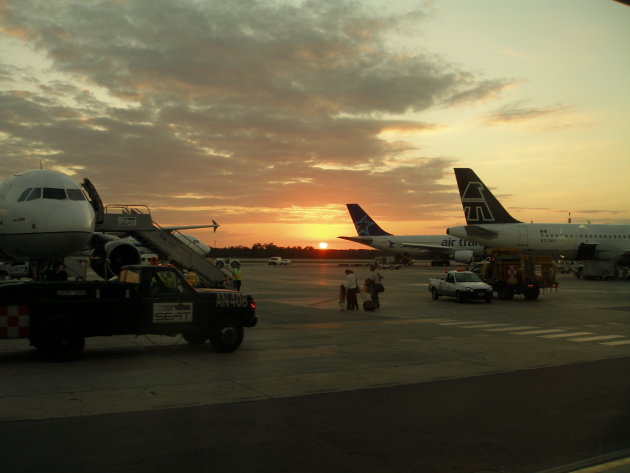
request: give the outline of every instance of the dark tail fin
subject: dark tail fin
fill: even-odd
[[[346,204],[349,212],[359,236],[387,236],[391,234],[381,229],[377,223],[357,204]]]
[[[472,169],[468,168],[454,168],[455,174],[459,189],[460,196],[467,224],[512,223],[521,223],[513,218],[494,196]]]

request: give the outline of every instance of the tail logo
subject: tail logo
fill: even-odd
[[[461,200],[463,205],[467,223],[468,222],[494,222],[495,219],[486,200],[484,193],[485,188],[481,182],[469,182],[465,190],[461,196]]]
[[[359,220],[353,222],[359,236],[371,236],[370,229],[375,223],[366,215]]]

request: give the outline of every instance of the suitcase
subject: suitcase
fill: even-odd
[[[373,311],[377,308],[376,307],[375,303],[371,300],[365,300],[363,303],[363,307],[364,311]]]

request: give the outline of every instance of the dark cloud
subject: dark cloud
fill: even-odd
[[[392,128],[432,129],[437,124],[402,121],[399,114],[480,100],[494,95],[509,83],[502,80],[483,80],[438,58],[418,52],[403,55],[387,47],[386,35],[412,25],[420,28],[425,14],[421,9],[402,15],[379,16],[357,1],[306,1],[301,6],[249,0],[231,2],[182,0],[84,1],[57,2],[23,0],[6,2],[2,20],[5,32],[49,58],[51,77],[22,69],[0,75],[2,83],[24,82],[24,88],[8,87],[0,95],[0,127],[5,135],[1,174],[37,167],[40,160],[69,169],[79,169],[94,182],[106,202],[144,202],[157,207],[208,211],[214,209],[248,218],[247,208],[318,207],[349,202],[407,202],[418,220],[453,202],[454,189],[437,184],[450,170],[452,160],[408,155],[413,149],[406,143],[381,140],[378,134]],[[403,215],[400,207],[393,204],[387,209],[393,220]]]

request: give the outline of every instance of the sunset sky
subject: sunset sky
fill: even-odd
[[[452,167],[472,167],[517,219],[525,221],[565,222],[570,211],[574,222],[630,223],[630,7],[611,0],[439,0],[427,1],[379,0],[243,1],[185,0],[0,0],[0,177],[41,166],[66,172],[79,181],[88,176],[106,204],[148,204],[156,221],[164,225],[209,223],[214,217],[222,226],[214,235],[211,230],[189,231],[212,247],[272,242],[281,246],[316,246],[324,240],[333,248],[361,248],[336,236],[356,234],[344,204],[359,203],[389,232],[397,234],[443,234],[446,227],[464,223]]]

